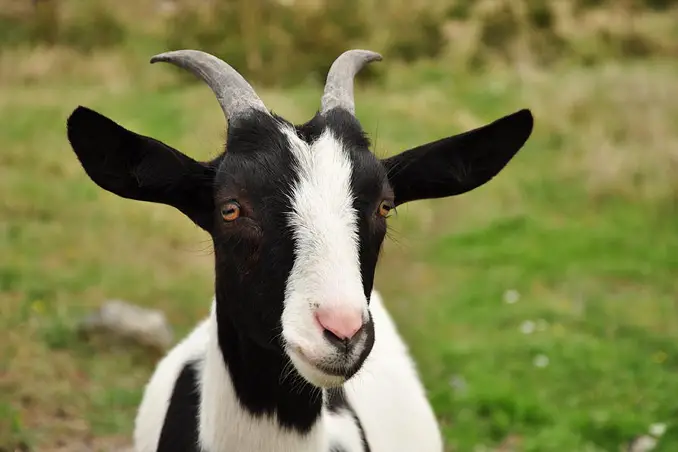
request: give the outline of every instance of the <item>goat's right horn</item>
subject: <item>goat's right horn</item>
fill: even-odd
[[[259,110],[268,113],[267,109],[250,84],[232,67],[220,59],[208,53],[196,50],[175,50],[153,56],[150,61],[152,64],[158,62],[168,62],[187,70],[205,82],[209,86],[216,96],[220,106],[228,120],[253,109]]]
[[[382,61],[382,56],[374,51],[354,49],[346,51],[339,56],[333,63],[328,73],[323,95],[321,101],[321,113],[325,113],[334,108],[340,107],[345,109],[355,115],[354,92],[354,79],[357,73],[367,64],[374,61]]]

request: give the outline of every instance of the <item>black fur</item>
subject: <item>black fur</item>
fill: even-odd
[[[401,204],[413,200],[439,198],[462,194],[483,185],[496,176],[522,147],[531,134],[533,126],[533,117],[529,110],[524,109],[479,128],[423,145],[386,159],[383,162],[388,171],[390,182],[395,192],[396,204]]]
[[[218,321],[232,324],[233,328],[258,347],[281,353],[281,345],[278,339],[286,281],[294,263],[294,241],[285,214],[289,209],[288,196],[296,178],[293,168],[295,163],[286,138],[280,131],[278,120],[262,113],[255,113],[246,120],[241,118],[239,128],[230,128],[227,140],[227,151],[221,160],[215,181],[215,204],[219,206],[235,198],[241,204],[241,217],[230,223],[217,221],[212,235],[215,252],[216,278],[215,284]],[[220,219],[219,209],[214,209],[215,221]]]
[[[218,319],[219,341],[238,399],[252,414],[262,416],[276,413],[281,426],[296,430],[301,433],[308,433],[319,417],[322,404],[321,392],[309,384],[299,384],[299,376],[295,373],[283,378],[283,372],[293,370],[288,364],[288,357],[281,351],[261,347],[246,335],[236,330],[228,317],[222,317]]]
[[[294,260],[294,241],[284,213],[289,210],[287,195],[295,180],[293,155],[288,148],[287,138],[279,131],[282,119],[255,112],[249,118],[241,119],[236,127],[230,127],[226,146],[227,150],[220,163],[215,182],[215,203],[219,205],[236,198],[242,209],[241,217],[231,223],[218,222],[213,233],[216,267],[215,289],[217,302],[217,318],[220,346],[240,402],[254,415],[271,415],[275,413],[281,425],[304,433],[309,431],[319,416],[322,401],[318,390],[309,385],[299,385],[299,377],[290,365],[279,338],[285,286]],[[283,372],[290,370],[291,374],[283,379]],[[219,213],[215,208],[214,216],[218,219]]]
[[[68,119],[68,138],[85,171],[100,187],[126,198],[168,204],[180,210],[212,236],[215,253],[215,287],[219,343],[238,397],[243,406],[254,415],[276,414],[281,426],[307,433],[321,413],[320,392],[308,384],[298,385],[298,374],[282,378],[284,369],[293,369],[280,341],[281,323],[285,286],[294,261],[294,237],[284,214],[289,211],[288,195],[297,178],[295,159],[280,128],[286,120],[260,112],[241,117],[229,127],[225,153],[210,162],[197,162],[163,143],[127,130],[92,110],[79,106]],[[521,147],[532,131],[532,116],[526,109],[479,129],[428,144],[381,161],[369,151],[369,141],[356,118],[345,110],[335,109],[324,115],[317,114],[308,122],[295,128],[298,136],[310,144],[328,128],[342,141],[353,167],[352,186],[355,197],[354,206],[358,213],[359,256],[365,296],[371,295],[376,265],[386,231],[386,220],[377,214],[380,202],[385,199],[400,204],[411,200],[456,195],[480,186],[496,175]],[[161,442],[169,445],[172,433],[185,432],[184,441],[194,441],[196,400],[193,385],[195,374],[191,366],[187,366],[177,381]],[[358,363],[347,369],[342,362],[325,363],[326,371],[350,376],[358,370],[371,350],[374,340],[374,326],[371,320],[362,328],[368,344]],[[230,224],[222,221],[220,210],[231,199],[241,204],[242,215]],[[335,393],[335,405],[354,413],[343,398]]]
[[[157,452],[197,452],[201,450],[198,446],[198,420],[200,397],[199,393],[197,373],[195,369],[195,362],[187,362],[178,377],[177,377],[159,440]]]
[[[67,124],[67,134],[73,149],[86,172],[94,182],[102,188],[125,198],[171,205],[180,210],[205,230],[211,231],[214,207],[212,191],[215,169],[210,163],[201,163],[154,139],[131,132],[96,112],[84,107],[78,107],[69,118]]]

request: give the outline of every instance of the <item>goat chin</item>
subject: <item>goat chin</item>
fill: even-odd
[[[203,321],[159,362],[147,386],[136,418],[134,438],[136,452],[151,452],[162,451],[158,447],[163,427],[173,413],[168,413],[175,386],[186,365],[194,362],[195,385],[199,398],[198,418],[195,423],[199,449],[210,452],[241,451],[278,452],[329,452],[332,448],[348,452],[363,452],[367,441],[372,452],[395,452],[400,451],[441,452],[443,447],[439,428],[414,364],[391,318],[384,307],[380,295],[375,290],[371,297],[371,310],[375,325],[375,346],[360,371],[343,385],[345,405],[338,408],[327,406],[327,391],[317,387],[315,397],[323,396],[326,403],[317,419],[308,431],[300,432],[281,427],[276,416],[253,416],[240,403],[217,341],[214,304],[210,316]]]

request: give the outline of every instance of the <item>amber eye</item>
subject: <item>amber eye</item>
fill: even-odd
[[[392,202],[385,200],[380,203],[379,208],[379,214],[384,218],[388,217],[393,208]]]
[[[241,208],[239,204],[235,201],[230,201],[223,206],[221,210],[222,217],[224,221],[231,222],[237,219],[240,215]]]

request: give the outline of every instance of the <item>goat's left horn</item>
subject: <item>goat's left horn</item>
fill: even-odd
[[[187,70],[205,82],[215,94],[227,120],[231,119],[252,109],[268,112],[263,102],[258,96],[250,84],[232,67],[220,59],[210,54],[196,50],[176,50],[153,56],[150,61],[151,63],[166,62],[176,65]]]
[[[321,101],[321,113],[323,114],[334,108],[340,107],[355,115],[354,90],[354,79],[357,73],[366,65],[371,62],[382,60],[382,56],[378,53],[367,50],[357,50],[349,50],[340,55],[333,63],[328,73],[323,95]]]

